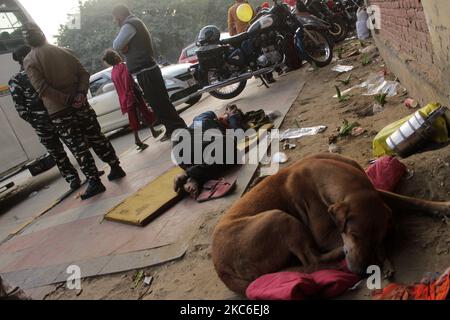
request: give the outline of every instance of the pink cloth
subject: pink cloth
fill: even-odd
[[[309,298],[318,298],[327,299],[335,297],[343,293],[360,281],[361,277],[346,270],[323,270],[308,274],[293,272],[282,272],[264,275],[250,284],[246,291],[247,298],[251,300],[303,300]]]
[[[394,157],[385,156],[380,158],[372,165],[366,170],[366,172],[375,187],[382,190],[387,191],[394,191],[394,190],[403,176],[406,172],[406,166],[402,164],[399,160]]]
[[[121,110],[123,114],[128,113],[129,110],[133,109],[136,102],[137,101],[134,89],[135,84],[133,79],[127,68],[126,63],[119,63],[113,67],[112,72],[112,80],[116,88],[119,99]]]

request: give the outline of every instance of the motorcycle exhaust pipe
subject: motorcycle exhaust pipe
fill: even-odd
[[[222,82],[211,85],[204,87],[197,92],[197,93],[201,94],[206,93],[217,90],[224,87],[246,80],[250,79],[253,77],[257,77],[267,73],[272,72],[277,68],[283,66],[285,63],[285,58],[284,56],[283,62],[273,66],[260,69],[254,72],[249,72]]]

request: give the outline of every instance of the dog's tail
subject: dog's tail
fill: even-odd
[[[440,202],[430,201],[404,196],[381,190],[378,190],[381,196],[387,205],[392,209],[398,211],[404,211],[430,215],[430,216],[437,217],[450,216],[450,202]]]

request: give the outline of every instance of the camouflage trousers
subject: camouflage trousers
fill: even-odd
[[[33,127],[41,143],[46,149],[47,151],[54,160],[63,178],[69,183],[80,179],[77,171],[71,163],[58,136],[55,128],[46,112],[41,114],[34,113],[30,122]]]
[[[70,108],[61,113],[52,116],[52,120],[57,130],[60,137],[71,151],[79,164],[82,171],[88,180],[99,180],[99,173],[92,155],[89,149],[92,147],[94,151],[101,160],[111,166],[119,165],[119,160],[113,147],[110,142],[103,134],[95,112],[90,105],[79,109]]]

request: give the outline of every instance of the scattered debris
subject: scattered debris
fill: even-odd
[[[373,114],[377,114],[383,112],[384,110],[383,106],[377,103],[376,102],[373,106],[372,110]]]
[[[396,81],[392,81],[386,80],[383,73],[377,74],[372,74],[368,77],[367,81],[363,82],[360,86],[362,88],[367,88],[367,93],[362,94],[367,96],[385,93],[387,97],[392,97],[397,95],[397,90],[400,84]]]
[[[357,137],[365,133],[367,131],[364,128],[360,127],[356,127],[352,129],[351,134],[353,137]]]
[[[359,50],[360,53],[363,54],[370,54],[377,51],[379,49],[374,45],[370,45],[366,47]]]
[[[272,157],[272,163],[278,163],[282,164],[288,162],[288,158],[286,154],[281,152],[276,152]]]
[[[333,143],[331,144],[329,144],[329,152],[332,153],[340,153],[341,151],[341,149],[337,144]]]
[[[145,285],[150,286],[153,281],[154,278],[151,276],[147,276],[146,278],[145,276],[144,283]]]
[[[323,132],[328,128],[325,126],[318,126],[314,127],[301,128],[293,129],[288,129],[281,133],[280,136],[280,141],[283,141],[289,139],[297,139],[306,136],[310,136],[318,134]]]
[[[411,98],[409,98],[404,101],[404,105],[408,108],[413,109],[415,109],[419,107],[419,105],[417,101]]]
[[[343,73],[348,72],[354,69],[354,66],[341,65],[339,64],[337,65],[330,70],[335,71],[340,73]]]
[[[283,150],[291,150],[296,148],[297,146],[296,144],[292,144],[287,141],[286,140],[283,146]]]

